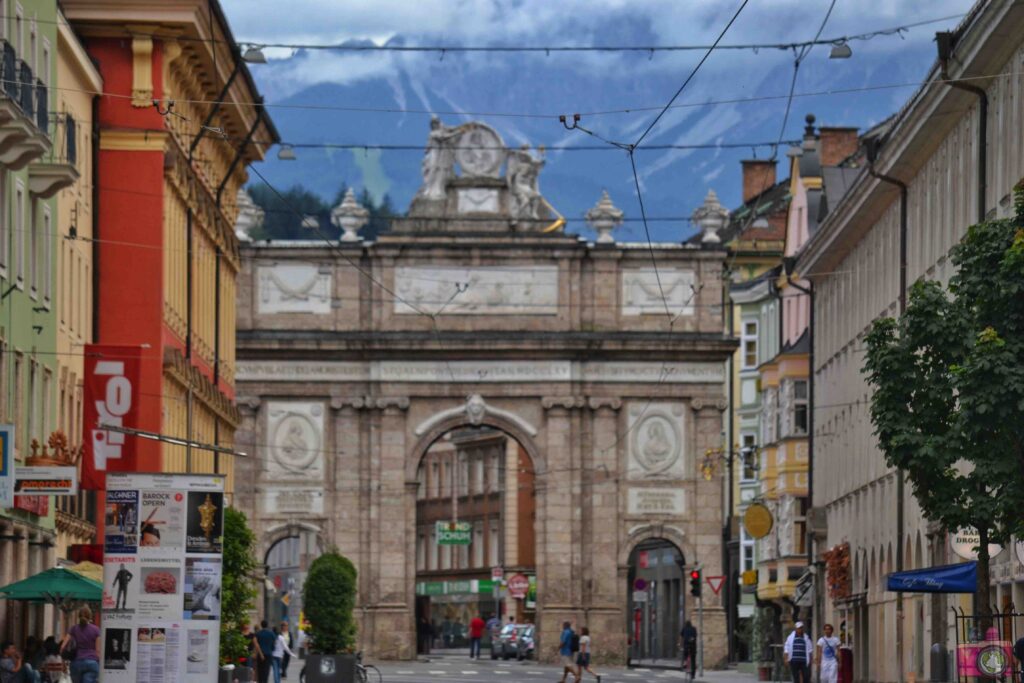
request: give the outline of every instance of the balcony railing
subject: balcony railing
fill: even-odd
[[[0,45],[2,45],[2,59],[0,59],[0,90],[11,99],[17,99],[18,85],[18,75],[16,69],[16,54],[12,45],[6,41],[0,41]]]
[[[36,93],[35,87],[35,83],[31,67],[27,63],[22,60],[19,64],[20,69],[19,74],[19,84],[18,101],[23,112],[30,118],[34,118]]]
[[[42,160],[48,163],[68,164],[72,166],[77,166],[77,122],[71,114],[65,113],[53,113],[48,121],[50,128],[52,145],[49,151],[44,156]]]
[[[48,134],[48,88],[41,80],[37,79],[34,89],[34,93],[36,98],[36,122],[38,127],[43,134]]]

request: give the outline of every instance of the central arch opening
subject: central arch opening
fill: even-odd
[[[435,649],[468,648],[472,621],[479,616],[491,626],[483,633],[482,656],[520,657],[533,656],[524,626],[535,624],[536,594],[535,527],[536,511],[535,470],[528,452],[516,438],[499,429],[484,425],[458,427],[445,432],[426,449],[417,470],[416,531],[416,614],[419,652],[425,653]],[[496,627],[495,618],[505,629]]]
[[[628,577],[629,582],[628,601],[630,659],[633,664],[655,663],[659,660],[679,660],[679,651],[677,645],[681,628],[687,618],[684,589],[684,569],[686,562],[682,551],[671,541],[660,538],[650,538],[639,543],[630,554]]]

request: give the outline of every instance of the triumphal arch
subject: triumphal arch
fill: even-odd
[[[303,573],[315,554],[334,546],[358,567],[360,646],[374,657],[410,658],[420,649],[461,645],[469,616],[492,612],[537,626],[540,658],[554,658],[561,621],[588,626],[602,661],[676,656],[677,627],[696,610],[683,579],[686,568],[701,564],[706,577],[722,573],[722,468],[709,467],[704,454],[722,443],[726,359],[734,348],[722,316],[724,250],[696,245],[677,243],[626,243],[614,237],[623,216],[606,193],[585,217],[600,235],[594,242],[566,233],[554,199],[540,193],[544,150],[508,149],[493,129],[479,122],[450,127],[433,120],[422,165],[423,183],[407,213],[371,242],[358,236],[366,217],[351,196],[334,209],[331,220],[344,232],[330,244],[312,230],[307,241],[245,243],[238,295],[238,402],[245,418],[235,446],[250,455],[237,464],[236,503],[250,516],[268,572],[263,605],[269,614],[297,616]],[[705,660],[710,666],[725,656],[725,614],[718,596],[704,589]]]

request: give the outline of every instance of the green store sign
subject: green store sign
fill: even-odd
[[[471,522],[457,522],[439,521],[435,523],[435,532],[438,545],[470,545],[472,541],[473,526]]]

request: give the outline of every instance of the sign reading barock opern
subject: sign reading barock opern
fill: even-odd
[[[723,251],[683,243],[685,224],[670,244],[617,243],[613,233],[623,216],[606,194],[586,216],[601,237],[592,243],[566,233],[557,198],[542,194],[543,150],[507,148],[497,132],[479,121],[451,127],[436,119],[430,126],[422,166],[423,183],[405,215],[370,244],[357,237],[365,218],[350,201],[335,208],[331,216],[347,233],[339,243],[244,243],[238,295],[238,403],[244,415],[235,446],[258,457],[237,460],[236,504],[245,509],[259,538],[261,557],[300,547],[281,563],[303,572],[316,549],[335,546],[355,563],[359,576],[359,648],[381,659],[414,657],[417,614],[460,616],[471,611],[518,610],[539,625],[540,653],[551,653],[562,621],[584,619],[602,638],[602,653],[624,662],[631,618],[633,564],[653,540],[663,541],[679,551],[649,579],[671,581],[681,565],[702,564],[707,575],[721,574],[721,482],[700,477],[698,454],[720,446],[725,404],[725,361],[734,348],[721,317]],[[725,656],[725,618],[720,597],[705,594],[706,662]],[[528,597],[517,602],[490,574],[495,565],[527,579]],[[663,607],[673,615],[693,608],[685,603]],[[669,334],[665,308],[675,321]]]

